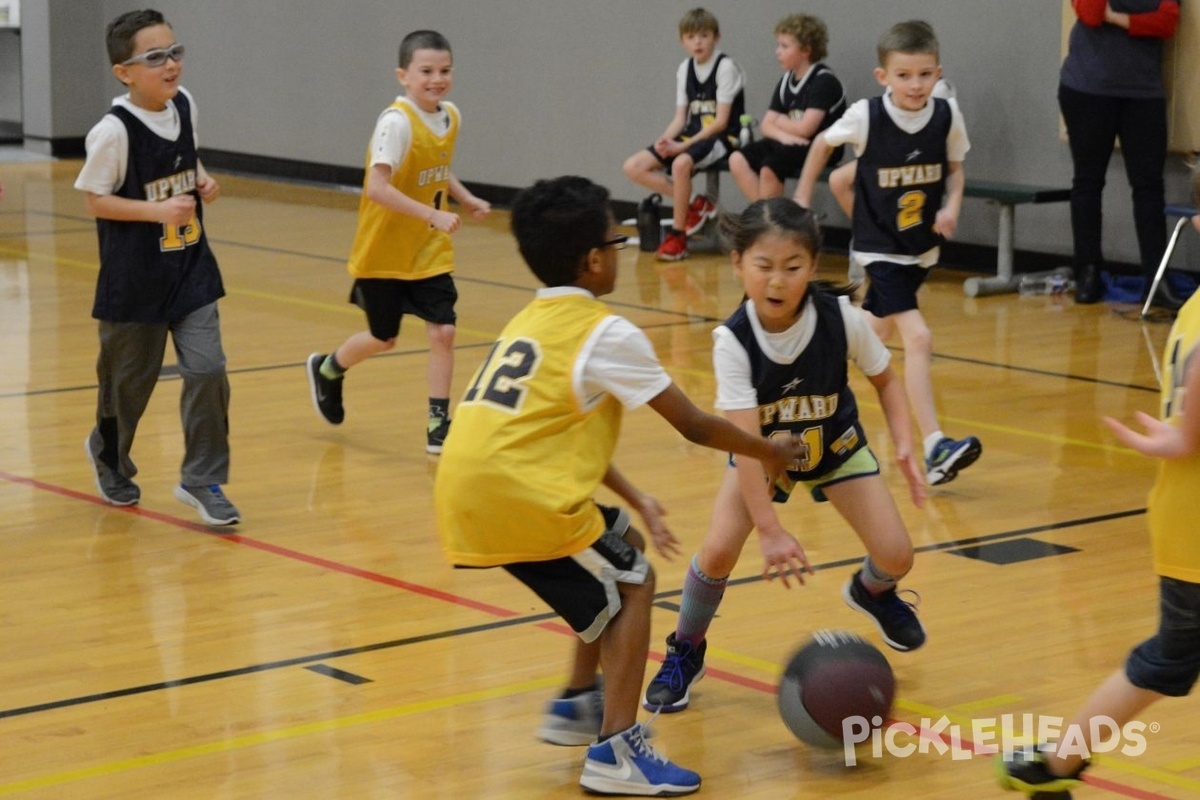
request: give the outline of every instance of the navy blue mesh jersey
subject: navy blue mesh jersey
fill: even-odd
[[[717,113],[717,75],[722,61],[728,57],[724,54],[719,54],[707,79],[703,83],[697,78],[694,59],[689,59],[686,86],[686,93],[688,100],[687,114],[682,136],[689,137],[700,131],[705,124],[715,118]],[[745,96],[744,88],[739,91],[731,105],[729,122],[723,134],[730,146],[736,146],[739,138],[741,127],[740,117],[745,113]]]
[[[792,363],[779,364],[767,357],[758,343],[749,319],[746,304],[741,305],[724,323],[749,355],[752,383],[756,390],[760,428],[764,436],[770,437],[777,432],[786,432],[801,438],[805,445],[804,454],[789,467],[787,475],[793,480],[811,480],[819,478],[838,468],[868,442],[859,422],[855,397],[848,384],[848,340],[837,296],[810,285],[808,293],[809,312],[818,314],[813,339]]]
[[[125,107],[114,105],[109,112],[124,122],[129,142],[125,180],[113,195],[139,200],[158,201],[187,192],[196,197],[195,214],[187,225],[180,226],[154,222],[137,222],[97,219],[100,254],[100,268],[92,314],[93,318],[113,322],[164,323],[179,321],[190,313],[225,295],[217,264],[203,231],[203,211],[196,187],[197,158],[189,103],[182,91],[172,99],[180,118],[180,134],[175,142],[158,136]]]
[[[869,100],[869,129],[866,147],[858,160],[853,220],[854,249],[859,252],[917,256],[941,245],[942,239],[932,228],[944,196],[947,170],[947,137],[951,128],[952,114],[949,102],[941,98],[930,98],[934,105],[932,118],[920,131],[910,134],[898,127],[885,110],[882,96]]]

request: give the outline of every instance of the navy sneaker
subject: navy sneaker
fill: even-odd
[[[961,440],[955,440],[945,436],[937,442],[931,454],[926,460],[927,480],[930,485],[940,485],[954,480],[958,472],[966,468],[975,462],[982,452],[982,446],[977,437],[969,436]]]
[[[706,650],[706,639],[696,648],[688,641],[678,642],[674,633],[667,636],[667,652],[659,671],[646,688],[643,705],[647,710],[665,713],[682,711],[688,707],[690,700],[690,688],[703,677],[705,672],[704,657]]]
[[[916,649],[923,645],[927,635],[915,611],[915,604],[901,599],[894,588],[873,597],[860,581],[861,570],[853,575],[843,588],[843,598],[848,605],[870,617],[876,624],[885,642],[894,649],[904,651]]]

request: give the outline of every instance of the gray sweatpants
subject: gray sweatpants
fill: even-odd
[[[183,384],[180,403],[185,449],[181,470],[181,484],[190,485],[226,484],[229,470],[228,409],[230,392],[220,334],[217,303],[201,307],[176,323],[123,323],[99,321],[100,350],[97,365],[99,388],[96,425],[89,443],[99,460],[129,479],[138,472],[129,455],[137,428],[160,375],[168,333],[172,339]]]

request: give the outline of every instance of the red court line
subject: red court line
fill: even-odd
[[[140,516],[170,525],[340,573],[368,580],[434,599],[469,608],[502,618],[512,618],[520,616],[517,612],[363,569],[252,538],[230,533],[171,515],[134,506],[119,507],[109,505],[96,496],[0,470],[0,479],[72,499],[84,501],[110,510]],[[1083,781],[1099,789],[1137,800],[1172,800],[1164,795],[1127,786],[1085,773]],[[735,673],[709,667],[705,674],[716,679],[768,694],[776,694],[776,685]],[[576,635],[568,626],[558,621],[547,621],[536,624],[539,628],[570,636]],[[994,748],[977,748],[971,740],[960,738],[957,745],[978,755],[994,753]],[[952,742],[951,737],[943,733],[936,733],[948,746]],[[664,655],[651,651],[650,658],[661,663]]]
[[[215,538],[355,577],[361,578],[441,601],[469,608],[502,618],[519,617],[517,612],[363,569],[305,553],[268,542],[243,536],[225,528],[213,528],[197,522],[188,521],[172,515],[135,506],[112,506],[96,496],[0,470],[0,478],[11,483],[26,485],[38,490],[89,503],[112,511],[148,518],[168,525],[211,536]]]

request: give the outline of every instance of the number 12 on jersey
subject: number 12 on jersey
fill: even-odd
[[[465,404],[479,402],[487,403],[515,414],[520,408],[529,389],[525,384],[535,375],[541,360],[541,353],[538,341],[522,337],[506,342],[502,340],[495,342],[464,396],[461,402]]]

